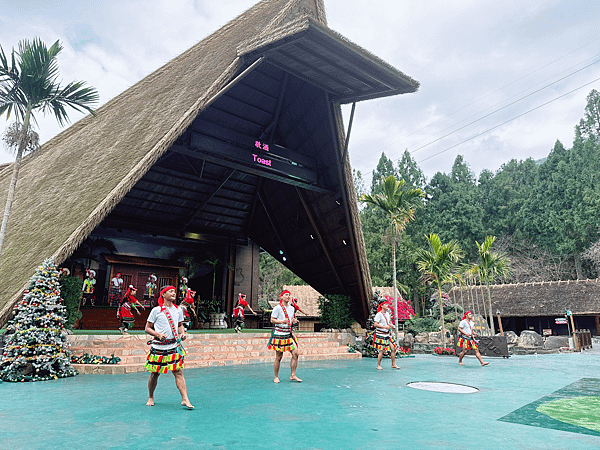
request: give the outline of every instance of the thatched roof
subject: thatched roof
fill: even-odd
[[[349,159],[341,160],[345,139],[340,104],[368,98],[416,91],[418,83],[327,28],[323,0],[264,0],[98,109],[95,117],[85,117],[42,146],[36,154],[24,158],[0,263],[0,325],[42,259],[52,255],[60,265],[96,227],[125,228],[181,238],[205,234],[251,239],[273,255],[285,255],[288,267],[322,292],[349,294],[367,315],[366,297],[371,288]],[[255,139],[281,145],[278,161],[283,169],[250,167],[239,157],[247,154]],[[4,206],[13,164],[0,168],[0,207]]]
[[[490,286],[493,313],[500,312],[503,317],[560,316],[564,316],[566,309],[571,310],[574,315],[587,315],[600,314],[600,279],[593,280],[577,280],[508,284]],[[465,308],[470,309],[478,300],[481,310],[483,307],[481,303],[485,299],[487,310],[488,300],[486,286],[469,286],[462,289],[462,299],[460,286],[453,288],[449,293],[452,300],[459,304],[464,301]]]
[[[302,310],[307,313],[308,316],[319,316],[318,299],[323,296],[311,286],[303,285],[284,285],[282,289],[291,291],[292,298],[298,298],[298,303]],[[382,296],[392,296],[393,291],[393,287],[373,287],[373,291],[379,291]]]

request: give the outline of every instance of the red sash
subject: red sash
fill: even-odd
[[[290,333],[291,337],[296,345],[297,347],[298,345],[298,343],[296,337],[293,335],[292,330],[292,325],[291,320],[290,320],[285,306],[281,303],[280,304],[280,305],[282,308],[285,316],[290,328]]]

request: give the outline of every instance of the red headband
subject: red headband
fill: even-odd
[[[285,293],[286,295],[286,293],[291,295],[291,292],[289,290],[285,290],[281,292],[280,297],[281,299]]]
[[[131,293],[132,290],[136,290],[137,292],[137,290],[133,285],[129,285],[125,295],[125,297],[128,297]]]
[[[382,310],[382,306],[384,303],[389,304],[389,301],[386,299],[384,299],[380,301],[378,306],[377,313],[378,313]]]
[[[167,291],[171,289],[175,290],[176,288],[173,286],[166,286],[160,291],[160,295],[158,300],[158,304],[161,308],[161,312],[164,308],[164,303],[163,294]],[[176,307],[178,306],[174,304],[175,308]]]
[[[462,320],[465,320],[467,316],[467,315],[471,313],[471,311],[468,311],[464,313]]]
[[[245,294],[239,293],[238,300],[238,301],[240,305],[246,307],[244,306],[249,306],[248,302],[242,297],[245,297]]]

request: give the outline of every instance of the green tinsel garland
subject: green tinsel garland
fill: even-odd
[[[95,355],[91,355],[87,353],[82,354],[84,355],[77,356],[71,355],[71,363],[76,364],[116,364],[120,363],[121,359],[111,354],[111,357]]]

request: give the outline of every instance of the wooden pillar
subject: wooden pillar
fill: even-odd
[[[600,336],[600,316],[596,315],[595,317],[596,329],[596,336]]]
[[[504,336],[503,325],[502,325],[500,312],[498,310],[497,315],[498,323],[501,336]]]
[[[227,249],[228,253],[228,263],[226,266],[226,281],[227,279],[225,298],[225,311],[228,315],[225,317],[230,317],[232,313],[234,305],[234,291],[235,265],[236,261],[235,254],[236,248],[234,244],[230,241]]]
[[[576,334],[575,333],[575,328],[574,321],[572,313],[569,317],[570,318],[571,326],[571,327],[573,331],[573,337],[575,349],[575,351],[579,351],[580,350],[579,345],[578,338]]]

